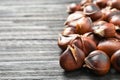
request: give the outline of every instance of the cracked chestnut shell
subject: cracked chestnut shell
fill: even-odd
[[[98,50],[96,50],[92,52],[85,58],[85,63],[84,67],[87,67],[88,68],[96,74],[99,75],[103,75],[107,74],[110,69],[110,60],[108,56],[102,51]]]
[[[114,53],[111,58],[111,63],[115,70],[119,72],[120,72],[120,49]]]
[[[66,50],[67,46],[69,45],[71,41],[75,39],[78,35],[76,34],[68,35],[64,35],[60,34],[58,40],[58,45],[63,51]]]
[[[82,50],[85,54],[86,57],[91,51],[96,50],[97,46],[96,48],[96,43],[91,39],[87,37],[83,36],[78,36],[76,39],[72,40],[70,44],[74,44],[75,45]]]
[[[66,26],[71,26],[76,28],[76,29],[77,34],[81,34],[80,35],[85,33],[88,32],[92,32],[93,30],[92,29],[92,25],[93,27],[92,21],[90,17],[83,17],[79,19],[71,22]]]
[[[119,50],[120,48],[120,41],[118,39],[112,38],[110,39],[108,39],[100,41],[98,45],[97,44],[97,49],[100,50],[104,51],[107,55],[111,57],[115,51]]]
[[[86,33],[82,36],[89,38],[95,42],[96,44],[97,45],[101,39],[102,38],[92,32],[87,32],[89,33]]]
[[[64,25],[68,25],[70,22],[80,19],[80,18],[85,16],[85,14],[81,11],[77,11],[73,13],[68,16],[66,21],[65,21]]]
[[[83,64],[85,56],[83,51],[78,48],[74,45],[72,46],[68,46],[67,48],[60,57],[59,62],[61,67],[66,71],[71,71],[81,68]]]

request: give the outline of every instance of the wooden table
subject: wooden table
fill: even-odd
[[[63,71],[59,65],[59,57],[61,50],[58,48],[57,43],[58,34],[63,30],[64,26],[63,24],[67,17],[66,9],[66,5],[67,5],[73,2],[79,2],[79,0],[0,0],[0,80],[13,80],[11,79],[18,80],[20,79],[25,80],[79,80],[86,79],[93,80],[91,79],[100,80],[119,80],[120,76],[120,74],[116,73],[112,70],[106,75],[101,77],[95,76],[90,73],[83,70],[80,70],[68,73]]]

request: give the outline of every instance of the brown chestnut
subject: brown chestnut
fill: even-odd
[[[87,67],[88,68],[98,75],[103,75],[107,74],[110,69],[110,61],[109,57],[105,54],[105,52],[98,50],[96,50],[92,52],[85,58],[85,63],[84,67]]]
[[[94,33],[100,35],[102,37],[110,38],[115,36],[116,31],[115,30],[115,26],[113,24],[109,23],[105,23],[105,24],[97,27],[94,31]]]
[[[80,19],[80,18],[85,16],[82,11],[77,11],[74,13],[70,14],[64,24],[67,25],[72,21],[74,21]]]
[[[90,17],[92,17],[90,18],[94,21],[100,19],[102,16],[102,12],[101,12],[99,7],[97,5],[90,3],[88,4],[86,4],[83,10],[84,14]]]
[[[108,3],[107,4],[113,8],[116,8],[120,10],[120,0],[108,0]]]
[[[81,11],[82,10],[82,6],[79,4],[73,3],[67,6],[67,12],[70,14],[75,12],[76,11]]]
[[[120,49],[118,50],[113,54],[111,58],[111,62],[112,66],[116,69],[116,71],[120,72]]]
[[[63,51],[66,50],[66,49],[70,42],[76,38],[77,36],[77,34],[67,35],[68,36],[60,34],[58,40],[58,45]]]
[[[71,46],[69,45],[65,51],[61,54],[59,61],[61,67],[66,71],[71,71],[81,68],[83,64],[85,56],[83,51],[76,47],[75,45]]]
[[[98,6],[100,7],[98,8],[103,8],[107,6],[107,4],[108,0],[94,0],[93,3],[97,5]]]
[[[87,56],[91,51],[96,50],[96,43],[91,39],[87,37],[81,36],[79,37],[75,38],[77,39],[72,40],[70,44],[74,44],[75,45],[82,50],[85,54]]]
[[[76,28],[77,34],[81,34],[80,35],[85,33],[88,32],[92,32],[93,30],[92,31],[92,26],[93,26],[91,18],[87,17],[83,17],[79,19],[71,22],[67,25],[70,26],[72,26]]]
[[[120,49],[120,41],[118,39],[112,38],[110,39],[108,39],[100,41],[97,47],[98,50],[100,50],[104,51],[107,55],[111,57],[114,52]]]
[[[82,36],[87,37],[93,40],[96,44],[97,45],[101,39],[102,38],[92,32],[87,32],[89,33],[86,33]]]
[[[93,25],[92,29],[95,30],[99,28],[101,26],[107,23],[106,21],[101,20],[99,21],[95,21],[93,24]]]
[[[104,16],[104,18],[103,19],[107,21],[110,21],[111,17],[115,15],[120,15],[120,11],[114,8],[112,10],[110,7],[106,7],[106,8],[101,10],[101,11]]]

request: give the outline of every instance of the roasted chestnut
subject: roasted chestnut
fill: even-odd
[[[112,16],[116,15],[120,15],[120,11],[114,8],[112,9],[109,7],[106,8],[101,11],[104,16],[104,18],[103,19],[109,22]]]
[[[110,39],[108,39],[100,41],[98,45],[97,44],[97,49],[100,50],[104,51],[107,55],[111,57],[115,51],[119,50],[120,48],[120,41],[118,39],[112,38]]]
[[[67,6],[67,12],[70,14],[75,12],[76,11],[81,11],[82,10],[82,6],[79,4],[73,3]]]
[[[86,57],[91,51],[96,50],[96,43],[91,39],[87,37],[81,36],[79,37],[75,38],[77,39],[72,40],[70,44],[74,44],[75,45],[82,50],[85,54]]]
[[[76,28],[77,34],[81,34],[80,35],[85,33],[88,32],[92,32],[93,30],[92,29],[93,23],[92,25],[92,20],[88,17],[83,17],[79,19],[71,22],[66,26],[72,26]]]
[[[103,8],[107,6],[107,4],[108,0],[94,0],[93,3],[97,5],[98,6],[100,7],[98,8]]]
[[[113,8],[116,8],[120,10],[120,0],[108,0],[108,3],[107,4]]]
[[[110,69],[110,67],[111,63],[114,69],[115,67],[116,71],[120,72],[120,0],[81,0],[80,3],[73,3],[69,5],[68,4],[67,11],[69,14],[69,15],[64,24],[65,26],[64,30],[63,30],[59,36],[58,41],[58,46],[63,50],[61,53],[59,61],[60,66],[66,71],[71,71],[79,69],[82,67],[86,67],[98,75],[104,75],[108,73]]]
[[[85,16],[82,11],[77,11],[74,13],[70,14],[64,24],[67,25],[71,22],[76,20],[80,19],[80,18]]]
[[[65,51],[61,54],[59,61],[61,67],[66,71],[71,71],[81,68],[83,64],[85,56],[83,51],[76,47],[75,45],[71,46],[69,45]]]
[[[110,60],[108,56],[107,56],[105,52],[98,50],[96,50],[92,52],[85,58],[85,63],[84,67],[86,67],[90,69],[92,71],[98,75],[103,75],[107,74],[110,69]]]
[[[88,4],[86,4],[83,10],[84,14],[90,17],[92,17],[90,18],[94,21],[100,19],[102,16],[102,12],[101,12],[99,7],[97,5],[90,3]]]
[[[86,33],[82,36],[87,37],[93,40],[96,44],[97,45],[102,38],[92,32],[87,32],[89,33]]]
[[[97,27],[94,31],[94,33],[99,35],[103,37],[110,38],[115,36],[116,31],[115,30],[115,26],[113,24],[109,23],[105,23],[105,24]]]
[[[77,36],[77,34],[67,35],[68,36],[60,34],[58,40],[58,45],[63,51],[66,50],[66,49],[70,42],[76,38]]]
[[[111,61],[112,65],[116,70],[116,71],[120,72],[120,49],[114,53],[111,58]]]

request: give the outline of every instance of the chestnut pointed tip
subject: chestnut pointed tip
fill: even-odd
[[[104,29],[98,29],[94,31],[94,33],[99,35],[103,37],[104,37],[105,33],[104,34]]]

